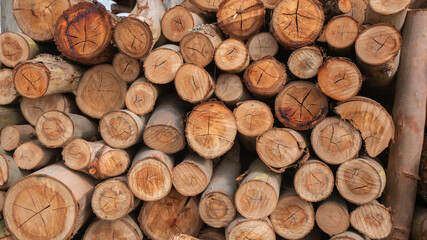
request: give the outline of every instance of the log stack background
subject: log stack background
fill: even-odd
[[[426,36],[427,10],[410,10],[427,6],[423,1],[333,0],[116,0],[109,12],[101,3],[82,0],[8,0],[1,3],[2,29],[0,36],[0,202],[1,209],[0,239],[150,239],[157,240],[180,239],[228,240],[321,239],[425,239],[427,235],[426,180],[427,158],[424,150],[420,164],[426,109]],[[415,199],[417,181],[420,177],[420,199]]]

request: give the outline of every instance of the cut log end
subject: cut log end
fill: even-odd
[[[346,231],[346,232],[338,234],[330,238],[330,240],[364,240],[365,238],[360,235],[359,234],[352,231]]]
[[[1,130],[0,143],[0,144],[4,150],[9,151],[15,150],[18,146],[24,143],[37,138],[36,135],[35,129],[30,125],[8,125]]]
[[[217,12],[219,7],[219,6],[223,0],[190,0],[190,4],[191,3],[196,7],[203,10],[210,12]]]
[[[177,45],[167,44],[150,52],[147,57],[144,61],[144,72],[147,79],[151,82],[157,84],[166,84],[171,82],[175,79],[178,69],[182,66],[184,62],[182,57],[180,53],[180,49]]]
[[[15,67],[19,63],[28,60],[33,57],[34,57],[37,52],[37,46],[35,42],[25,35],[13,32],[4,32],[0,34],[0,62],[9,67]]]
[[[153,46],[153,35],[151,30],[148,24],[134,17],[127,17],[120,20],[115,27],[114,35],[114,39],[120,51],[133,58],[140,59],[146,56],[149,52]]]
[[[293,51],[288,60],[288,67],[292,74],[301,79],[308,79],[312,78],[316,76],[318,72],[318,68],[323,62],[323,56],[321,51],[318,47],[312,46],[307,46]]]
[[[66,144],[71,139],[74,134],[74,127],[73,120],[65,113],[55,110],[47,112],[42,115],[37,123],[36,128],[37,135],[39,139],[45,146],[54,148],[62,146]]]
[[[194,64],[199,66],[204,67],[211,63],[214,58],[214,54],[216,46],[214,46],[209,37],[202,32],[196,32],[191,32],[185,35],[182,39],[180,43],[180,47],[182,56],[185,62]]]
[[[255,100],[249,100],[240,103],[234,110],[234,115],[236,119],[237,129],[239,133],[245,136],[252,137],[256,137],[261,134],[273,127],[274,119],[273,115],[268,105],[262,102]]]
[[[126,108],[138,115],[143,115],[152,111],[153,110],[158,96],[158,92],[156,87],[152,84],[146,81],[141,80],[141,81],[137,80],[131,85],[126,93],[125,100]]]
[[[214,228],[205,228],[201,230],[198,236],[201,240],[226,240],[224,234],[223,230]]]
[[[177,72],[174,82],[176,90],[181,99],[194,104],[205,101],[211,97],[214,91],[215,86],[213,79],[210,75],[204,68],[191,64],[184,64]]]
[[[316,211],[316,222],[320,229],[331,236],[345,232],[349,228],[350,224],[350,216],[348,212],[346,204],[344,200],[335,195],[336,198],[329,198],[320,204]]]
[[[130,57],[122,53],[118,53],[114,56],[112,64],[117,75],[118,76],[124,81],[128,83],[132,82],[137,79],[138,76],[140,75],[141,69],[140,63],[137,60]]]
[[[58,151],[52,149],[48,149],[43,146],[39,141],[35,141],[29,142],[24,143],[17,148],[14,152],[14,160],[17,165],[20,169],[29,170],[37,169],[42,167],[46,165],[53,160],[57,159],[58,155]]]
[[[265,217],[271,214],[277,206],[278,198],[276,190],[269,184],[267,182],[258,180],[252,180],[247,182],[240,185],[235,195],[235,203],[237,211],[243,216],[250,219],[257,219],[261,217]]]
[[[247,45],[250,57],[253,61],[255,61],[267,56],[274,56],[278,53],[279,47],[277,40],[274,37],[271,33],[267,32],[262,32],[255,35],[251,38],[248,40]],[[265,5],[265,0],[264,3]]]
[[[101,239],[105,240],[124,239],[143,240],[143,235],[138,225],[130,216],[126,216],[126,217],[112,221],[98,219],[89,226],[86,231],[83,237],[83,240],[92,240]]]
[[[221,43],[215,51],[214,59],[217,67],[223,71],[237,73],[242,71],[248,66],[250,61],[249,54],[248,50],[243,42],[239,40],[233,39],[227,39]]]
[[[392,220],[390,212],[383,206],[377,203],[371,203],[359,207],[354,210],[350,215],[350,220],[351,224],[356,230],[372,239],[383,239],[387,237],[391,233],[392,227]]]
[[[13,71],[10,69],[5,69],[0,69],[0,105],[5,105],[9,104],[14,103],[19,96],[15,89],[13,77]]]
[[[50,73],[44,64],[40,63],[24,62],[15,67],[13,71],[13,75],[15,87],[17,92],[22,96],[28,98],[38,98],[43,96],[47,91],[50,79]]]
[[[213,192],[206,195],[201,198],[199,206],[199,210],[200,216],[207,225],[218,228],[222,227],[226,227],[234,218],[236,214],[236,211],[233,200],[230,196],[219,192]]]
[[[130,164],[130,158],[126,151],[119,149],[114,149],[116,150],[111,150],[104,153],[99,157],[99,165],[97,168],[93,167],[89,167],[89,174],[96,176],[100,176],[97,178],[106,178],[118,176],[124,174],[128,168]]]
[[[359,33],[359,27],[357,22],[352,17],[348,16],[340,15],[341,16],[334,17],[326,26],[324,34],[325,34],[326,41],[332,50],[341,51],[348,50],[352,49],[353,44],[354,44]]]
[[[369,1],[369,5],[370,9],[379,14],[384,15],[392,15],[403,11],[408,8],[408,7],[411,2],[410,0],[404,0],[393,2],[384,1],[376,0],[371,0],[373,1]]]
[[[236,102],[248,100],[249,96],[240,78],[237,74],[224,73],[219,76],[216,80],[215,90],[215,94],[221,101],[230,106],[233,106],[238,103]]]
[[[273,228],[269,219],[265,218],[256,220],[246,219],[239,215],[226,229],[226,239],[235,240],[251,239],[266,240],[275,240],[276,236]]]
[[[186,8],[182,6],[177,5],[166,12],[162,18],[161,23],[161,27],[164,37],[173,42],[180,42],[184,36],[186,34],[195,27],[195,22],[192,13]]]
[[[65,162],[66,166],[74,170],[80,170],[87,166],[89,162],[91,157],[91,153],[90,148],[87,144],[83,139],[75,139],[65,146],[62,152],[62,155]]]
[[[143,134],[143,138],[146,145],[154,149],[160,150],[166,153],[175,153],[185,148],[185,143],[186,143],[184,134],[178,130],[174,127],[160,124],[161,125],[157,125],[147,126]]]
[[[294,180],[294,186],[296,191],[301,198],[307,201],[313,202],[317,202],[325,199],[332,193],[334,186],[334,176],[332,172],[328,166],[322,162],[317,160],[313,160],[307,162],[297,170]]]

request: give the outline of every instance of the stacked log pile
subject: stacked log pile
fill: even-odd
[[[116,0],[111,12],[97,1],[75,0],[13,0],[13,13],[22,33],[0,32],[0,200],[3,219],[0,223],[0,239],[104,239],[271,240],[282,239],[409,239],[425,118],[426,98],[425,63],[427,10],[409,10],[410,0],[279,0]],[[413,239],[425,239],[424,222],[427,218],[426,208],[417,208],[414,217],[419,224],[413,226]],[[392,95],[397,75],[397,85],[394,112],[386,97]],[[419,54],[411,45],[413,41],[419,43]],[[421,67],[413,66],[413,61],[420,61]],[[129,13],[124,18],[116,13]],[[411,86],[404,82],[411,77]]]

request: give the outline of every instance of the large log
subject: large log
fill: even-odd
[[[5,68],[4,69],[0,69],[0,105],[6,105],[15,103],[19,97],[19,94],[16,92],[13,79],[13,73],[11,69]]]
[[[390,148],[387,173],[388,173],[388,183],[385,191],[384,204],[391,209],[394,222],[392,232],[389,239],[408,239],[416,194],[419,167],[423,138],[423,130],[425,125],[426,109],[426,85],[425,76],[427,63],[427,58],[424,53],[427,51],[426,40],[426,33],[425,23],[427,20],[427,10],[419,10],[409,11],[407,17],[403,33],[404,39],[402,50],[402,58],[400,70],[397,77],[395,98],[394,103],[393,116],[396,126],[396,138]]]
[[[157,84],[166,84],[173,81],[175,78],[178,70],[182,66],[184,62],[180,52],[180,48],[176,45],[172,44],[167,44],[153,50],[149,53],[144,61],[144,73],[146,78],[151,82]]]
[[[373,0],[369,1],[369,2],[366,14],[366,22],[371,23],[390,23],[399,31],[401,30],[404,24],[409,5],[411,2],[411,0],[390,1]]]
[[[19,168],[12,157],[3,153],[0,153],[0,189],[2,190],[7,189],[12,186],[18,181],[22,178],[29,174],[29,172],[19,169]]]
[[[164,15],[161,20],[161,27],[163,35],[165,38],[173,42],[180,42],[184,36],[186,34],[194,28],[206,22],[198,15],[192,12],[183,6],[178,5],[166,11]]]
[[[320,229],[324,232],[331,236],[345,232],[349,228],[350,224],[350,217],[347,205],[344,199],[343,199],[337,194],[332,194],[330,197],[320,203],[320,204],[316,211],[316,222]]]
[[[125,97],[125,104],[127,109],[138,115],[143,115],[148,113],[152,111],[154,107],[158,97],[160,93],[160,90],[158,86],[149,82],[146,78],[141,77],[130,85]]]
[[[241,41],[236,39],[231,38],[225,40],[216,48],[214,56],[215,63],[217,67],[223,71],[234,73],[238,73],[243,71],[249,65],[250,61],[249,52],[245,44]]]
[[[277,41],[271,33],[267,32],[261,32],[251,37],[247,42],[247,49],[248,49],[251,60],[255,61],[267,56],[269,56],[273,57],[277,54],[279,50],[279,46]]]
[[[137,223],[129,215],[125,216],[125,217],[111,221],[104,220],[100,219],[95,220],[87,229],[83,237],[83,240],[96,240],[100,239],[107,240],[123,239],[142,240],[144,239],[142,232],[139,227]]]
[[[29,60],[35,57],[39,53],[39,49],[37,44],[31,38],[24,34],[12,32],[4,32],[0,34],[0,62],[5,65],[9,67],[15,67],[18,63]]]
[[[309,79],[315,77],[318,73],[318,68],[322,65],[323,61],[323,54],[320,48],[315,46],[307,46],[298,49],[292,52],[288,59],[287,65],[291,73],[297,77],[301,79]]]
[[[295,190],[300,197],[306,201],[315,202],[321,201],[329,197],[332,192],[334,188],[334,176],[330,168],[326,164],[321,161],[317,160],[309,160],[302,165],[297,171],[294,178],[294,186]]]
[[[254,239],[261,240],[276,240],[276,236],[272,224],[268,218],[256,219],[247,219],[240,215],[238,215],[230,224],[225,230],[226,234],[226,239],[229,240]]]
[[[385,207],[377,202],[378,201],[374,201],[367,204],[358,207],[350,213],[350,218],[351,226],[358,231],[363,234],[370,238],[375,239],[383,239],[390,235],[392,228],[392,219],[390,211]],[[393,239],[399,239],[398,237]]]
[[[227,73],[223,73],[216,79],[215,92],[216,97],[227,105],[231,109],[239,102],[245,101],[250,99],[251,97],[244,85],[239,75],[235,74]]]
[[[1,130],[0,143],[1,147],[5,150],[8,151],[12,151],[16,149],[17,147],[26,142],[28,142],[37,138],[35,129],[31,125],[25,124],[27,125],[9,125],[5,127]]]
[[[112,64],[117,75],[120,79],[128,83],[130,83],[136,80],[140,74],[141,70],[141,65],[139,61],[128,56],[123,53],[119,52],[120,53],[115,54]]]
[[[31,141],[23,144],[18,147],[14,152],[13,156],[15,162],[20,169],[29,170],[35,170],[43,167],[50,163],[55,161],[59,159],[60,153],[58,149],[51,149],[46,147],[39,141]]]

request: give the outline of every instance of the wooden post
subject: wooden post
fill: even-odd
[[[399,31],[401,30],[404,24],[406,16],[411,0],[403,0],[395,2],[391,2],[376,0],[371,0],[369,2],[366,14],[366,22],[373,23],[389,23],[395,27]]]
[[[173,42],[180,42],[184,36],[186,34],[194,28],[200,25],[205,23],[204,19],[203,19],[198,15],[192,12],[183,6],[178,5],[168,10],[167,10],[161,20],[161,26],[162,32],[165,38]]]
[[[15,150],[18,146],[26,142],[28,142],[37,138],[35,128],[34,130],[33,126],[26,124],[28,125],[9,125],[5,127],[1,130],[0,143],[1,147],[5,150],[7,151],[11,151]]]
[[[136,80],[140,74],[141,70],[141,65],[138,60],[132,58],[120,52],[116,54],[115,53],[112,64],[117,75],[120,79],[128,83],[130,83]]]
[[[96,219],[87,229],[83,237],[83,240],[91,240],[100,239],[107,240],[120,239],[124,239],[143,240],[143,234],[135,220],[133,220],[129,215],[125,216],[125,217],[111,221],[104,220],[100,219]]]
[[[172,44],[166,44],[151,51],[148,55],[144,61],[144,69],[145,77],[151,82],[155,84],[166,84],[172,82],[175,78],[178,70],[184,63],[183,59],[180,52],[180,48],[176,45]]]
[[[331,236],[345,232],[349,228],[350,224],[350,217],[347,205],[344,199],[343,199],[337,194],[332,194],[330,197],[320,203],[320,204],[316,211],[316,222],[320,229],[324,232]]]
[[[390,235],[392,228],[392,219],[391,214],[387,208],[375,201],[366,204],[358,207],[350,213],[350,218],[351,226],[358,231],[363,234],[370,238],[375,239],[383,239]]]
[[[21,33],[11,32],[4,32],[0,34],[0,46],[1,44],[0,52],[0,62],[5,65],[12,68],[16,66],[18,63],[29,60],[35,57],[39,53],[39,49],[37,44],[31,38],[26,35]]]
[[[222,73],[216,80],[215,91],[215,95],[231,109],[239,102],[245,101],[250,99],[251,97],[247,90],[243,84],[241,78],[236,74],[226,73]]]
[[[20,169],[29,170],[36,170],[45,166],[50,163],[54,162],[59,159],[59,149],[53,149],[47,148],[39,141],[31,141],[22,144],[15,150],[13,156],[15,162]]]
[[[225,230],[226,234],[226,239],[234,240],[241,239],[255,239],[276,240],[276,236],[272,224],[268,218],[254,219],[247,219],[240,215],[238,215],[230,224]]]
[[[249,52],[246,46],[242,41],[235,39],[230,38],[225,40],[216,48],[214,56],[215,63],[218,68],[224,71],[232,73],[238,73],[243,71],[249,65],[250,61]]]
[[[354,52],[354,44],[359,33],[359,26],[356,20],[349,16],[340,15],[331,19],[326,26],[324,32],[326,41],[330,50],[334,53],[341,56],[344,55],[352,55]]]
[[[322,66],[323,60],[323,54],[320,48],[315,46],[307,46],[298,49],[292,52],[288,60],[287,64],[290,72],[298,78],[303,79],[309,79],[315,77],[318,73],[318,67]]]
[[[323,200],[327,198],[332,193],[334,186],[334,176],[328,165],[318,160],[309,160],[302,165],[297,171],[294,178],[294,187],[298,195],[303,199],[307,201],[314,202],[318,202]]]
[[[7,189],[12,186],[19,180],[29,174],[29,172],[19,169],[19,168],[12,157],[3,153],[0,153],[0,189],[3,190]]]
[[[255,61],[265,57],[268,56],[274,57],[278,52],[279,50],[279,46],[277,41],[271,33],[267,32],[261,32],[251,37],[247,42],[247,49],[248,49],[251,60]],[[264,3],[265,5],[265,0]]]
[[[153,110],[160,92],[160,90],[158,86],[149,82],[145,77],[141,77],[130,85],[129,89],[126,93],[125,100],[126,108],[134,113],[138,115],[143,115],[148,113]]]
[[[12,70],[7,68],[3,68],[5,69],[0,69],[0,105],[6,105],[15,103],[19,97],[19,94],[16,92],[13,80],[13,77]]]

